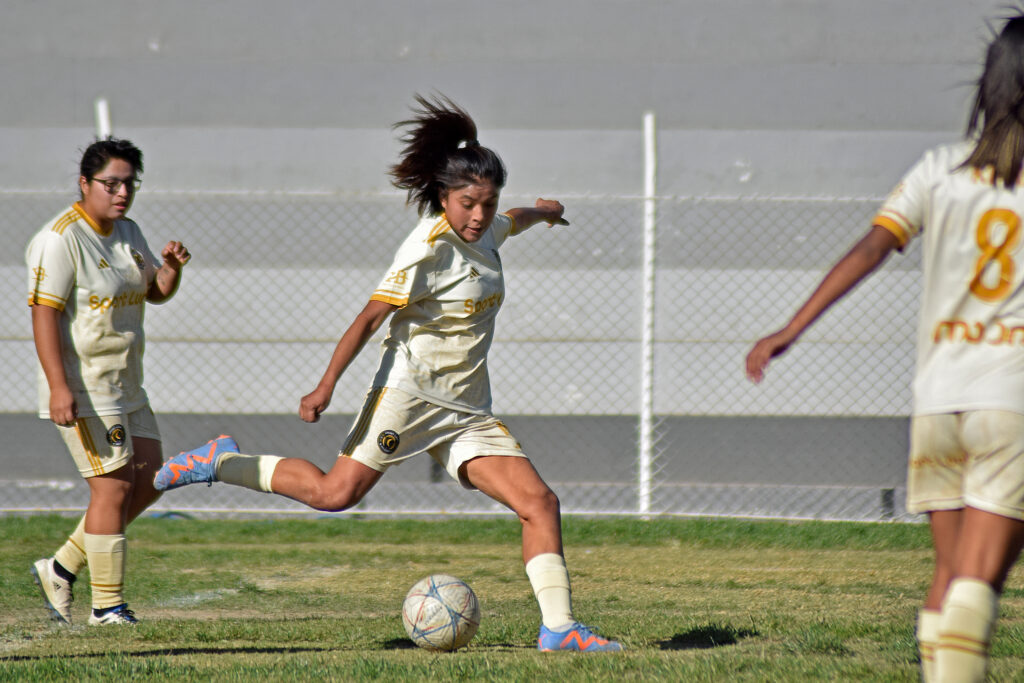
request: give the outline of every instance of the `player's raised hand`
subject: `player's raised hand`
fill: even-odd
[[[540,213],[540,220],[551,225],[569,225],[569,222],[562,217],[565,209],[563,205],[556,200],[550,200],[538,198],[535,203],[535,207]]]
[[[746,373],[748,378],[756,384],[761,382],[770,360],[782,354],[790,347],[794,340],[793,335],[784,329],[759,340],[748,354],[746,358]]]
[[[318,386],[315,390],[301,399],[300,404],[299,415],[302,420],[310,423],[314,423],[318,421],[321,413],[329,406],[333,395],[333,391],[323,386]]]
[[[161,254],[165,264],[174,270],[178,270],[190,260],[191,256],[189,252],[180,241],[169,241],[163,249]]]

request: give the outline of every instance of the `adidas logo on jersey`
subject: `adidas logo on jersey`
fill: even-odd
[[[480,277],[480,273],[479,272],[475,267],[471,267],[471,269],[469,275],[469,279],[476,279]]]
[[[98,263],[98,267],[101,269],[107,268],[111,268],[104,258],[101,258]]]

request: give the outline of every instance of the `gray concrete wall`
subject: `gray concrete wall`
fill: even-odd
[[[408,0],[278,3],[243,0],[105,0],[98,4],[6,0],[0,25],[0,154],[17,162],[0,167],[0,187],[39,189],[72,186],[77,152],[93,132],[93,100],[102,95],[111,103],[115,132],[136,139],[148,155],[147,189],[259,189],[372,191],[387,188],[384,170],[398,149],[387,126],[406,116],[412,93],[442,91],[460,102],[478,119],[482,139],[508,157],[511,192],[636,193],[640,188],[639,128],[643,111],[656,111],[662,136],[665,193],[883,194],[925,146],[960,135],[990,20],[1004,10],[1002,0],[701,0],[671,1],[575,0],[502,2]]]

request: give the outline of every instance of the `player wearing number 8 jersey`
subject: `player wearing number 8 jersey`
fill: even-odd
[[[759,383],[770,360],[784,352],[832,304],[913,238],[921,238],[924,286],[920,311],[908,474],[908,510],[928,514],[936,553],[931,585],[918,619],[917,634],[924,681],[983,681],[986,674],[989,644],[1003,584],[1024,543],[1024,244],[1020,231],[1024,205],[1021,169],[1024,158],[1024,14],[1010,18],[989,46],[965,143],[930,150],[905,176],[881,207],[868,234],[839,261],[785,328],[758,341],[746,358],[746,373]]]
[[[964,166],[974,147],[967,142],[928,151],[884,202],[873,223],[892,233],[901,247],[917,236],[922,240],[923,283],[917,342],[917,369],[914,382],[914,414],[919,415],[986,409],[1024,412],[1024,271],[1021,267],[1021,218],[1024,214],[1024,193],[992,182],[992,168],[977,170]]]

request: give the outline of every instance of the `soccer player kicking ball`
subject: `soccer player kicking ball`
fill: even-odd
[[[378,369],[367,398],[334,466],[326,474],[308,460],[267,455],[241,455],[231,437],[221,437],[169,460],[154,479],[157,489],[171,489],[191,483],[218,481],[283,495],[320,510],[341,511],[358,503],[390,467],[426,451],[466,488],[479,490],[512,509],[522,522],[523,560],[542,613],[538,650],[621,651],[621,644],[602,638],[575,620],[572,610],[569,577],[563,557],[559,500],[541,478],[503,423],[491,414],[491,395],[486,361],[498,311],[504,299],[504,283],[498,249],[506,239],[538,223],[567,225],[560,202],[538,199],[534,207],[516,208],[497,215],[498,198],[506,180],[506,169],[496,153],[478,143],[475,124],[468,114],[449,100],[416,98],[420,108],[413,119],[396,124],[408,128],[402,157],[391,171],[396,186],[407,191],[409,202],[417,205],[422,219],[399,248],[391,268],[339,342],[319,386],[300,401],[300,418],[314,423],[330,403],[338,379],[373,333],[393,314]]]
[[[924,283],[920,315],[908,479],[908,511],[928,514],[936,553],[932,582],[916,626],[924,681],[984,681],[1000,591],[1024,541],[1024,246],[1021,233],[1024,202],[1021,173],[1024,156],[1024,14],[1010,18],[990,44],[965,142],[931,150],[911,169],[881,207],[868,234],[842,258],[785,328],[759,341],[746,358],[747,375],[759,383],[770,359],[783,353],[831,305],[913,237],[922,237]]]

